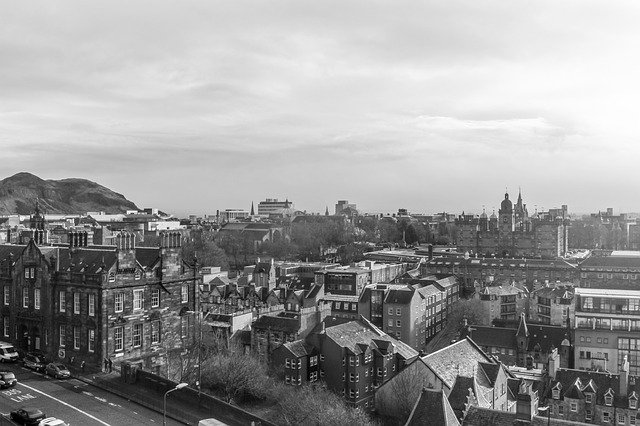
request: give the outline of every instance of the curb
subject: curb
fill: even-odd
[[[139,400],[129,393],[120,391],[112,387],[103,385],[100,380],[96,380],[83,376],[72,376],[72,377],[92,386],[96,387],[105,391],[126,399],[162,415],[163,411],[158,410],[156,406]],[[182,417],[174,415],[167,410],[166,416],[172,419],[187,425],[193,424],[192,422]]]

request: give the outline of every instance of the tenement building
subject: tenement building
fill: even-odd
[[[617,374],[626,356],[630,365],[629,373],[635,376],[640,375],[640,290],[621,290],[582,288],[576,288],[575,293],[576,304],[575,331],[575,369],[598,369]]]
[[[55,246],[37,245],[33,239],[25,245],[0,245],[0,268],[2,337],[24,351],[39,350],[46,352],[50,359],[57,359],[69,365],[73,370],[82,367],[88,371],[99,371],[109,359],[114,365],[126,361],[162,375],[171,375],[175,360],[175,369],[180,369],[182,364],[180,353],[193,343],[198,306],[196,290],[199,276],[182,261],[179,232],[162,234],[161,247],[149,248],[136,247],[134,235],[123,230],[115,235],[114,246],[88,246],[86,233],[76,232],[69,235],[69,246]]]
[[[568,219],[549,215],[538,215],[530,217],[519,193],[516,205],[509,199],[509,194],[505,192],[505,197],[501,204],[498,215],[493,214],[489,218],[484,211],[478,218],[472,215],[461,215],[456,222],[459,230],[458,239],[458,251],[490,257],[531,257],[554,258],[562,256],[568,251]]]

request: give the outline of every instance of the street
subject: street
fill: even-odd
[[[13,371],[19,383],[15,387],[0,390],[0,413],[8,415],[10,411],[23,406],[31,406],[41,409],[46,415],[62,419],[74,426],[86,425],[91,426],[95,425],[110,426],[125,425],[129,426],[138,425],[162,425],[163,419],[162,414],[148,409],[137,404],[76,379],[57,380],[24,368],[20,362],[13,364],[0,364],[0,371]],[[183,424],[168,418],[166,423],[173,426]]]

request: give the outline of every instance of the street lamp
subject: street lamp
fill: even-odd
[[[163,426],[166,426],[166,403],[167,395],[172,392],[183,388],[188,386],[188,384],[186,383],[179,383],[173,388],[169,390],[164,394],[163,403]]]

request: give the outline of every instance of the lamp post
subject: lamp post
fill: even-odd
[[[167,395],[172,392],[183,388],[188,386],[188,384],[186,383],[179,383],[173,388],[169,390],[164,394],[163,403],[163,426],[166,426],[166,405]]]

